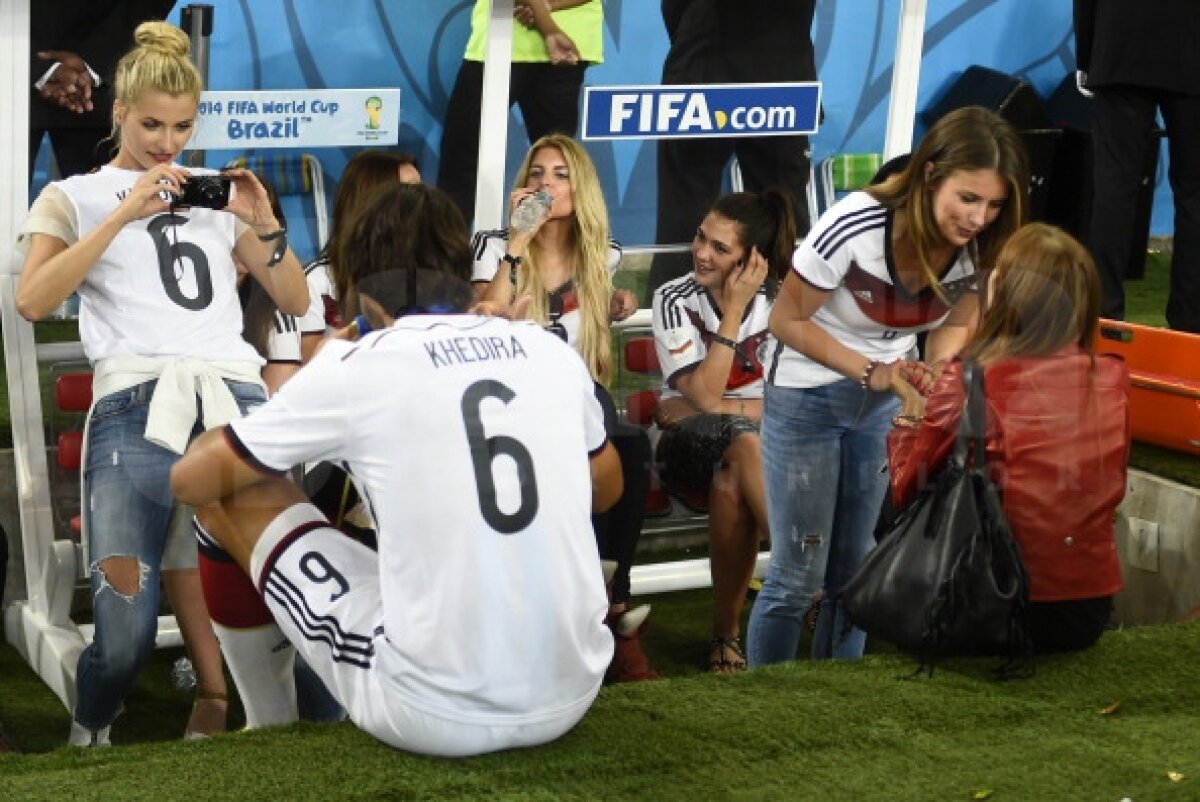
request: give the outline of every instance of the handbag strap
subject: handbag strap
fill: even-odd
[[[982,367],[972,361],[964,361],[963,366],[963,381],[965,396],[954,455],[959,464],[970,469],[975,475],[984,475],[986,414]],[[968,453],[973,453],[975,459],[968,461]]]

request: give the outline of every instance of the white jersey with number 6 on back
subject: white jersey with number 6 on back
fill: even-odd
[[[380,583],[386,639],[396,654],[393,688],[417,708],[465,722],[514,724],[572,706],[595,692],[611,656],[613,640],[603,622],[607,604],[590,518],[591,482],[588,455],[605,445],[602,417],[587,370],[573,350],[535,324],[464,315],[408,317],[353,344],[333,340],[267,404],[231,426],[250,460],[276,472],[305,461],[346,461],[361,484],[378,525]]]

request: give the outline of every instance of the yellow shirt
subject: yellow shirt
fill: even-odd
[[[600,64],[603,60],[603,9],[602,0],[591,0],[576,7],[553,12],[552,17],[562,31],[572,39],[585,62]],[[540,32],[514,21],[511,59],[512,63],[549,63],[549,56]],[[464,56],[466,60],[483,62],[485,54],[487,27],[491,0],[477,0],[471,16],[471,33]]]

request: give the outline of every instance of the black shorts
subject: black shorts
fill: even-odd
[[[667,487],[681,491],[708,493],[714,473],[721,467],[725,452],[734,439],[743,434],[759,434],[759,424],[750,418],[738,415],[700,413],[689,417],[664,430],[657,444],[656,459],[660,467],[660,478]]]

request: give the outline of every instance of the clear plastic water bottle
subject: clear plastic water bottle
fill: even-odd
[[[510,226],[514,231],[531,231],[548,214],[552,201],[551,195],[543,188],[521,200],[512,214]]]
[[[182,656],[174,662],[171,672],[172,681],[175,688],[180,691],[189,692],[195,689],[197,684],[197,680],[193,664],[187,656]]]

